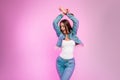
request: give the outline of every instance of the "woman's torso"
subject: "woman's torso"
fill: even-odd
[[[72,34],[71,32],[68,36],[71,41],[72,39],[75,43],[76,44],[80,44],[81,42],[81,41],[77,36]],[[59,37],[58,38],[57,44],[55,44],[59,47],[63,46],[62,45],[62,41],[65,39],[65,35],[61,33]]]
[[[73,52],[74,54],[75,42],[74,40],[62,40],[62,45],[61,46],[62,52],[61,50],[60,57],[61,57],[65,59],[70,59],[74,57]]]

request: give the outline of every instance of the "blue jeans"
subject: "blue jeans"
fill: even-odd
[[[60,80],[70,80],[71,77],[75,67],[75,59],[74,58],[70,59],[64,59],[59,56],[58,56],[56,60],[56,66],[58,74],[59,74]]]

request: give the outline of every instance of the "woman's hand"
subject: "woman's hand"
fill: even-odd
[[[62,13],[66,15],[69,11],[68,9],[63,9],[65,8],[61,7],[59,9]]]

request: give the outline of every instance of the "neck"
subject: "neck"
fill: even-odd
[[[65,40],[70,40],[69,36],[67,35],[69,34],[65,34]]]

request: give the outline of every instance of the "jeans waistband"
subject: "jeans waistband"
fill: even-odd
[[[65,59],[59,56],[56,58],[63,60],[63,61],[67,61],[74,60],[74,58],[69,59]]]

